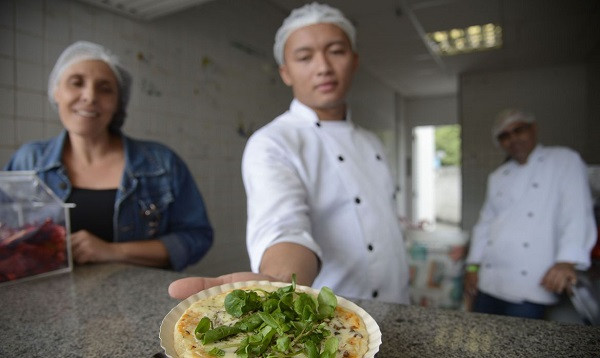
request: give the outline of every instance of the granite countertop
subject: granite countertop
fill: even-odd
[[[73,272],[0,287],[0,357],[151,357],[160,352],[159,329],[162,319],[179,302],[167,296],[168,283],[185,275],[169,271],[118,264],[76,266]],[[496,316],[414,306],[390,304],[373,301],[354,300],[379,323],[384,338],[377,357],[600,357],[600,327]]]

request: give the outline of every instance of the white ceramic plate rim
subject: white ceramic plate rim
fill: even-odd
[[[177,322],[187,309],[195,302],[201,299],[213,296],[223,292],[244,287],[267,285],[278,287],[290,286],[290,283],[263,281],[244,281],[216,286],[199,292],[182,301],[169,312],[163,319],[160,328],[159,334],[161,346],[169,358],[177,358],[178,356],[174,348],[174,329]],[[363,309],[354,303],[337,295],[338,305],[357,313],[362,319],[365,324],[369,337],[368,349],[363,358],[373,358],[378,351],[382,341],[382,337],[380,329],[375,320]],[[319,291],[306,286],[296,285],[296,290],[299,291],[309,292],[317,295]]]

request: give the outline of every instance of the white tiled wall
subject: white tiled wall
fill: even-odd
[[[135,79],[124,131],[134,137],[161,141],[175,150],[188,164],[206,201],[210,218],[215,229],[215,245],[204,260],[187,271],[194,274],[217,275],[236,270],[249,270],[245,241],[246,202],[240,173],[241,157],[246,139],[238,134],[238,128],[255,129],[265,124],[287,108],[291,99],[291,91],[282,84],[272,58],[272,41],[284,15],[265,0],[221,0],[149,22],[140,22],[73,0],[0,0],[0,166],[6,163],[15,149],[27,141],[55,136],[62,128],[56,113],[48,103],[46,91],[47,79],[53,65],[62,50],[75,40],[89,40],[103,44],[117,54]],[[395,114],[394,92],[372,77],[365,74],[356,83],[358,95],[352,97],[362,118],[355,117],[356,122],[367,127],[372,123],[380,133],[393,131]],[[370,112],[362,109],[370,106],[378,111]],[[377,96],[364,96],[374,90]],[[363,86],[370,91],[360,91]]]

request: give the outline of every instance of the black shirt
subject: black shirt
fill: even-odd
[[[70,213],[71,233],[81,230],[86,230],[97,236],[105,241],[109,242],[113,242],[113,224],[114,208],[117,189],[106,189],[98,190],[77,188],[73,188],[71,193],[65,202],[76,204],[76,207],[70,209]]]

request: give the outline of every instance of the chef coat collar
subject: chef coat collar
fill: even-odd
[[[533,151],[530,154],[528,162],[532,162],[543,161],[544,157],[544,150],[543,145],[539,144],[537,144]]]
[[[541,144],[537,144],[529,155],[527,159],[527,162],[522,166],[527,166],[535,162],[543,161],[545,156],[544,153],[544,146]],[[510,163],[514,166],[520,167],[522,165],[518,163],[515,159],[511,158]]]
[[[340,121],[321,121],[318,117],[315,111],[298,100],[299,99],[294,98],[290,105],[289,111],[293,114],[300,120],[309,124],[315,125],[319,125],[319,126],[324,124],[329,125],[352,125],[351,114],[351,110],[347,105],[346,112],[346,116],[344,120]]]

